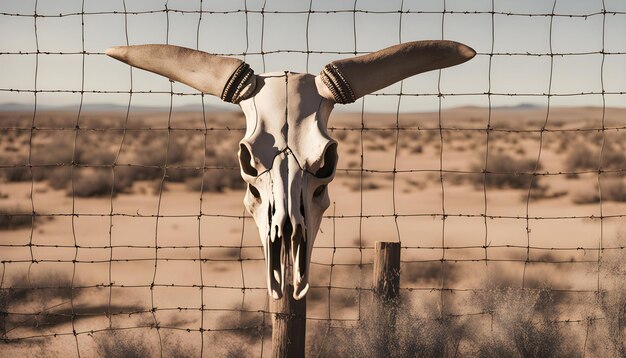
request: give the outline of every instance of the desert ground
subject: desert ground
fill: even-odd
[[[397,326],[397,356],[542,356],[619,356],[624,353],[624,312],[626,305],[626,269],[624,262],[626,199],[626,109],[521,107],[503,108],[460,107],[440,112],[388,114],[335,113],[329,122],[329,134],[339,142],[339,162],[335,180],[329,186],[331,202],[314,245],[308,297],[308,356],[374,356],[376,335],[385,325],[368,320],[374,242],[401,241],[401,314]],[[237,149],[246,122],[238,112],[174,112],[147,111],[77,113],[57,111],[0,112],[0,312],[0,356],[152,356],[162,352],[167,356],[261,356],[271,351],[271,331],[262,248],[254,221],[245,212],[242,201],[245,187],[239,175]]]

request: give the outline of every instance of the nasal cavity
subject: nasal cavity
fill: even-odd
[[[292,224],[290,220],[286,220],[284,225],[283,228],[283,236],[288,242],[291,238],[293,233],[293,228]]]
[[[300,202],[300,212],[302,216],[303,219],[307,218],[306,217],[306,212],[304,204],[304,199],[301,193]]]

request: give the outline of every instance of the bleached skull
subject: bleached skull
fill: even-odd
[[[256,222],[264,250],[268,291],[274,299],[282,298],[289,273],[294,287],[293,299],[302,299],[309,288],[308,277],[312,249],[324,212],[330,203],[327,185],[334,179],[337,162],[337,143],[327,134],[327,122],[335,103],[350,103],[363,96],[418,73],[452,66],[470,60],[476,53],[470,48],[454,41],[415,41],[394,46],[366,55],[332,62],[318,75],[281,72],[257,75],[241,60],[170,45],[147,45],[114,47],[107,50],[107,55],[136,67],[148,70],[186,84],[205,93],[220,96],[222,100],[240,104],[246,118],[246,133],[239,146],[239,159],[242,177],[248,185],[244,201],[245,206]]]

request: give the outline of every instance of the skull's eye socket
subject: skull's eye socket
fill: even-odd
[[[313,196],[316,197],[316,198],[321,196],[325,191],[327,186],[325,185],[321,185],[314,191]]]
[[[319,178],[327,178],[331,176],[334,172],[336,167],[338,157],[337,154],[337,144],[333,143],[326,148],[324,155],[324,159],[323,166],[315,172],[315,176]]]
[[[252,158],[251,154],[247,146],[243,144],[240,144],[240,150],[239,155],[240,165],[244,173],[248,175],[256,177],[258,173],[257,169],[253,167],[250,163]]]
[[[261,199],[260,193],[257,188],[252,185],[250,185],[249,183],[248,188],[250,192],[253,196],[256,199],[260,201]]]

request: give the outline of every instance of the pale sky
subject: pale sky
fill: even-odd
[[[492,41],[491,0],[445,0],[445,9],[456,13],[446,13],[442,20],[443,0],[397,1],[357,0],[356,9],[377,12],[351,14],[356,1],[312,0],[312,7],[317,13],[307,14],[310,1],[266,0],[231,1],[187,0],[125,0],[127,12],[155,11],[151,13],[129,14],[127,31],[129,44],[166,43],[195,48],[212,53],[251,53],[244,58],[258,73],[282,70],[318,73],[326,63],[351,54],[310,54],[308,70],[306,53],[281,53],[265,54],[265,70],[260,52],[293,50],[306,51],[308,46],[311,51],[350,52],[368,52],[406,41],[442,38],[462,42],[474,48],[479,53],[471,62],[441,71],[441,93],[457,95],[443,98],[442,105],[446,108],[464,105],[488,106],[489,77],[491,76],[492,106],[505,106],[523,103],[546,105],[550,79],[550,56],[493,56],[490,76],[489,63]],[[626,0],[604,0],[608,15],[602,16],[603,0],[557,0],[555,14],[590,15],[586,17],[493,15],[493,53],[574,54],[554,57],[551,94],[601,93],[603,87],[607,93],[626,92]],[[84,87],[86,91],[129,91],[130,77],[128,66],[102,55],[107,47],[126,44],[125,15],[111,13],[125,9],[123,0],[84,0],[84,50],[91,54],[84,58]],[[9,14],[33,15],[36,0],[0,0],[0,73],[0,104],[12,102],[30,104],[34,102],[33,93],[17,93],[8,89],[35,90],[35,56],[15,53],[36,51],[34,16],[9,16]],[[37,36],[40,52],[82,52],[81,0],[37,0],[37,14],[53,16],[37,18]],[[37,75],[37,90],[80,90],[83,76],[82,56],[78,54],[40,54]],[[438,75],[436,71],[404,80],[402,92],[424,96],[402,96],[400,106],[402,112],[437,110]],[[555,3],[551,0],[542,1],[494,0],[494,11],[503,13],[550,14]],[[168,79],[136,69],[133,73],[133,91],[170,91]],[[552,106],[602,106],[602,95],[552,97]],[[43,92],[37,95],[39,105],[78,105],[80,94]],[[396,112],[398,96],[366,96],[364,104],[367,111]],[[85,93],[84,103],[128,104],[128,94]],[[133,105],[169,106],[170,94],[152,94],[133,95]],[[606,94],[607,106],[626,107],[626,94]],[[199,104],[200,96],[174,96],[174,105]],[[377,93],[398,94],[400,85],[393,85]],[[175,92],[198,93],[187,86],[175,84]],[[199,13],[164,12],[166,5],[170,10],[205,11],[200,19]],[[206,104],[236,108],[212,98]],[[343,109],[361,111],[361,101]],[[399,9],[425,13],[399,13]],[[603,50],[603,32],[605,57],[596,52]],[[231,13],[217,14],[209,11],[226,11]],[[337,9],[339,13],[320,13]],[[266,14],[259,13],[265,4]],[[290,12],[276,15],[274,11]],[[499,94],[528,94],[511,96]]]

